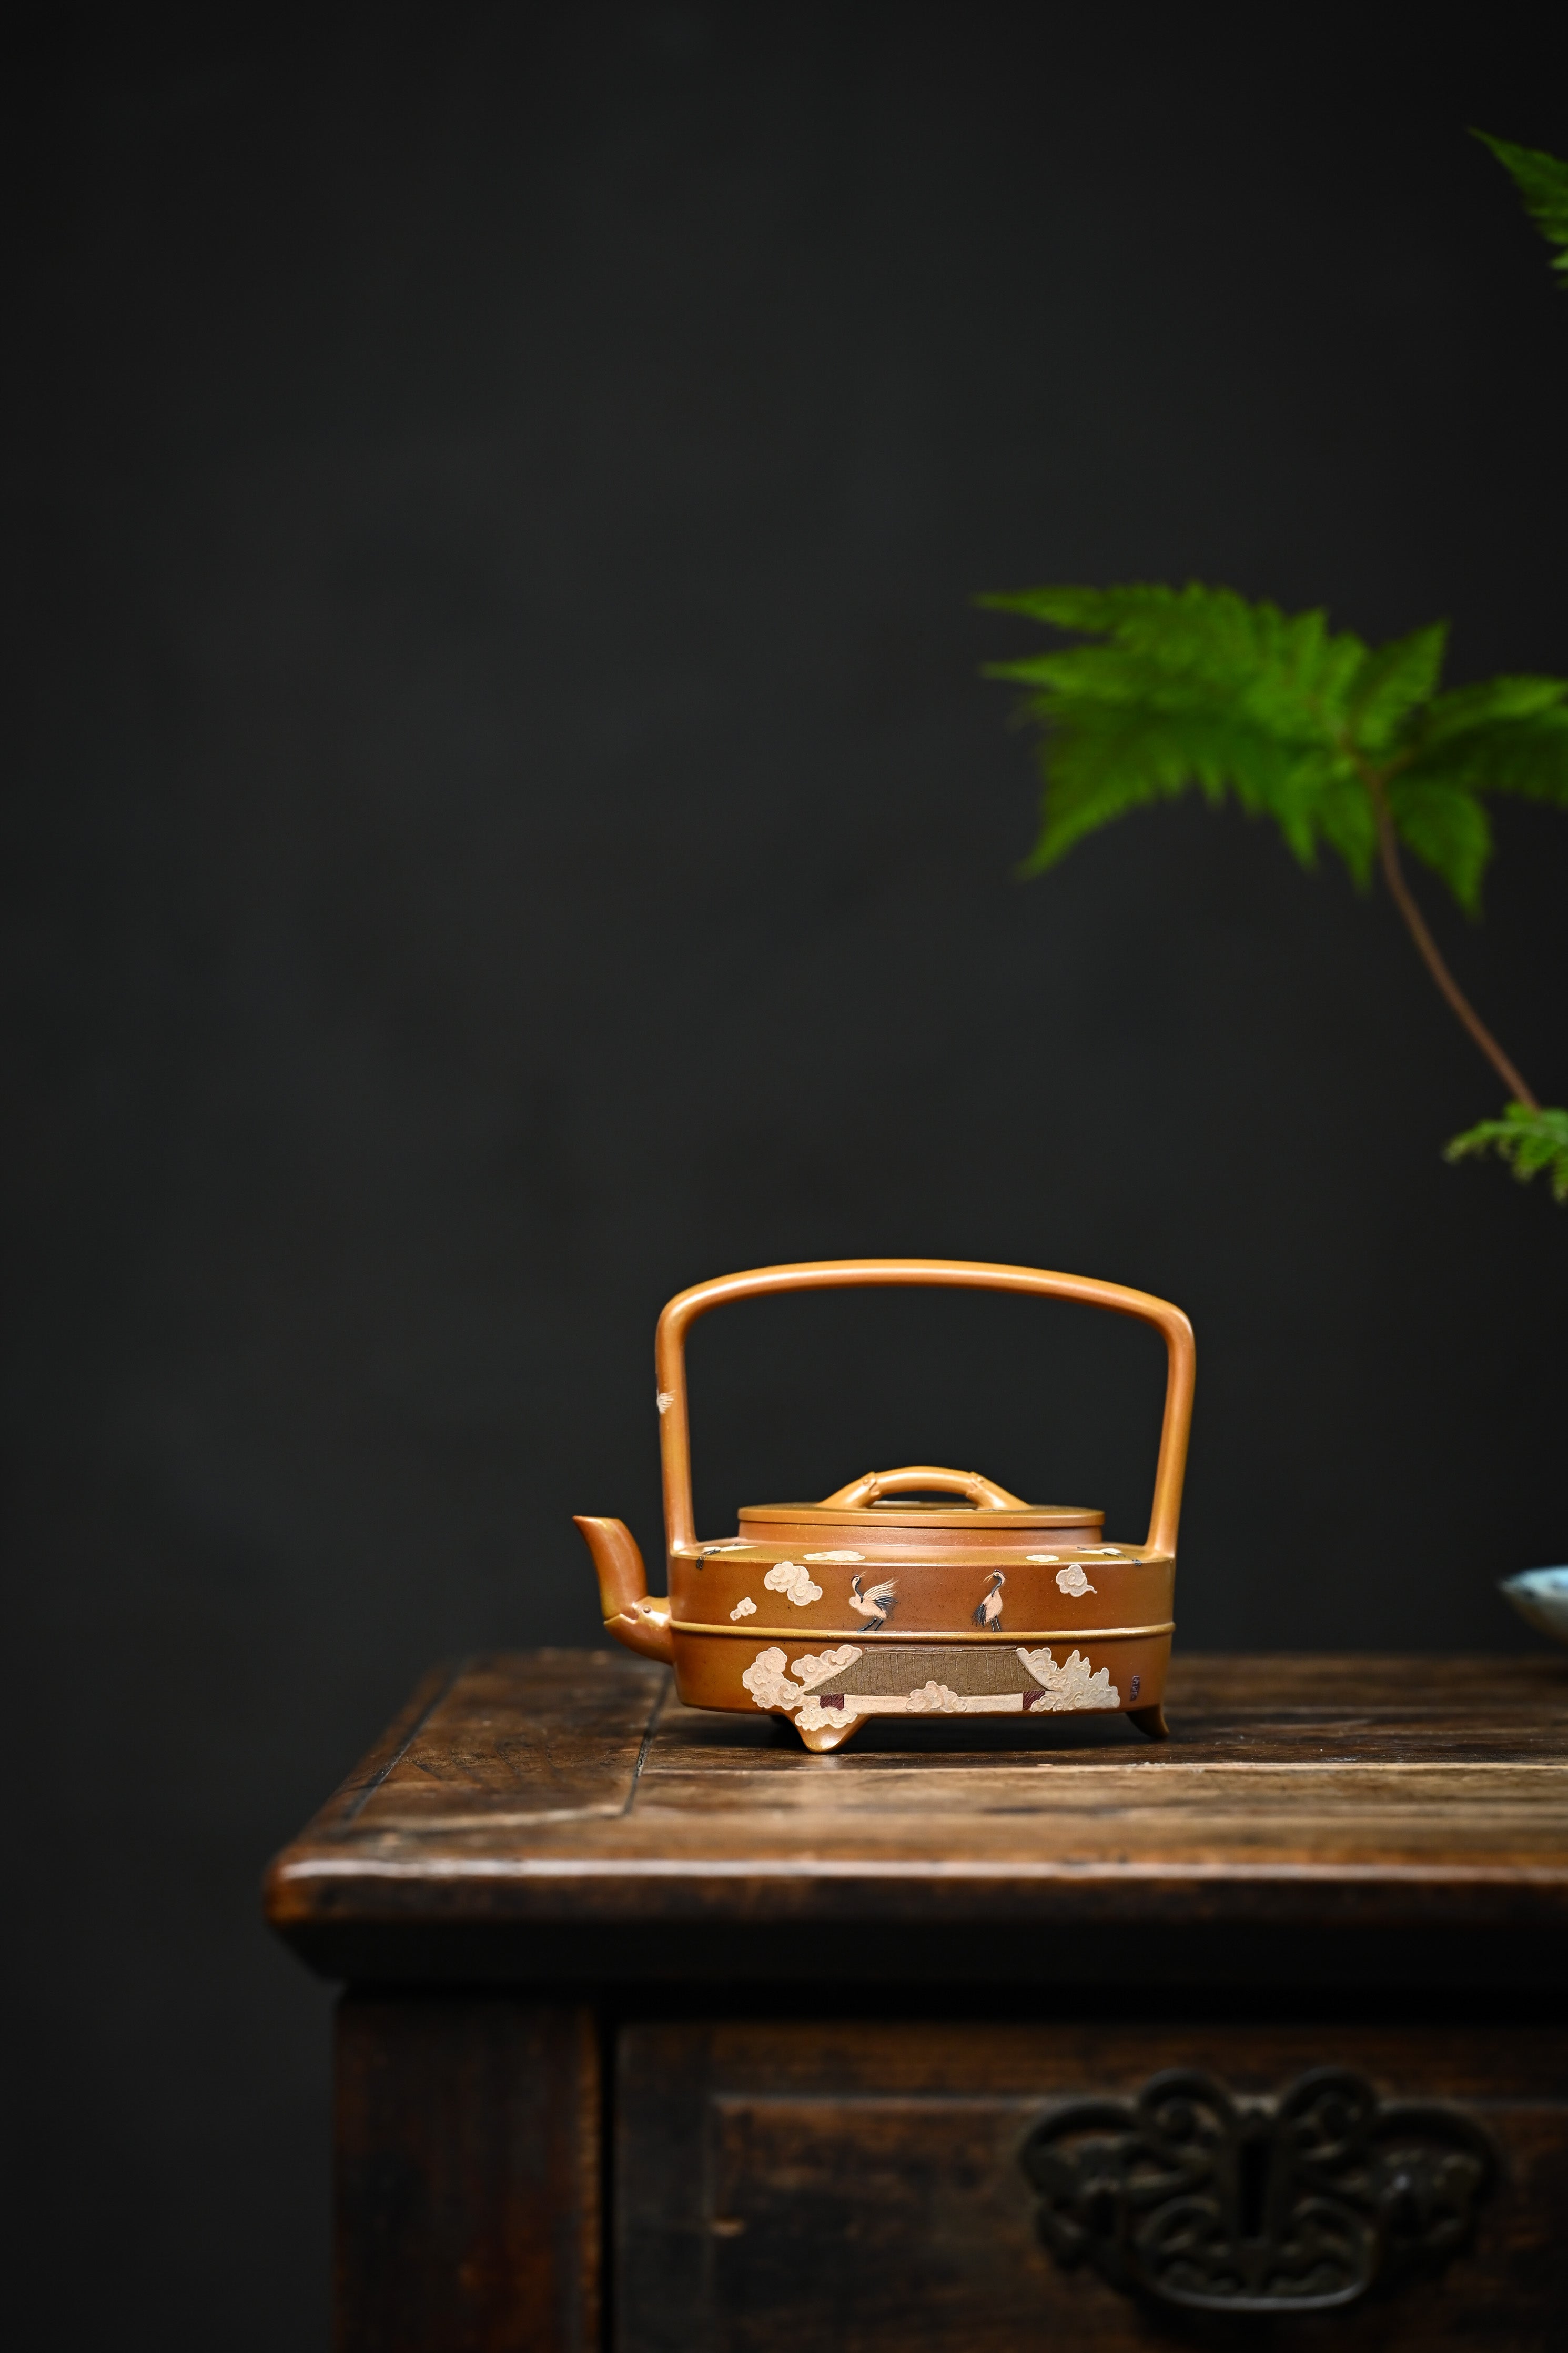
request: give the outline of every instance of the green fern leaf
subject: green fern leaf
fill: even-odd
[[[1366,656],[1351,686],[1348,716],[1352,734],[1359,749],[1374,755],[1386,752],[1395,743],[1401,728],[1415,710],[1429,702],[1437,688],[1447,648],[1447,624],[1439,622],[1392,641]]]
[[[1214,748],[1200,727],[1184,727],[1178,718],[1164,713],[1098,727],[1081,712],[1049,756],[1049,782],[1039,836],[1022,871],[1041,873],[1056,864],[1087,834],[1135,808],[1178,795],[1196,782],[1212,759]]]
[[[1440,697],[1412,737],[1405,773],[1409,776],[1475,792],[1500,793],[1568,806],[1568,711],[1560,702],[1510,717],[1473,717],[1468,724],[1455,725],[1444,706],[1458,697]],[[1542,681],[1531,684],[1556,686],[1559,697],[1565,691],[1564,682]]]
[[[1155,615],[1166,614],[1182,604],[1181,593],[1163,585],[1133,586],[1107,589],[1066,586],[983,595],[975,600],[982,607],[1013,611],[1054,627],[1092,634],[1105,634],[1125,628],[1144,608]]]
[[[1508,1105],[1501,1119],[1485,1121],[1454,1139],[1445,1147],[1445,1157],[1450,1162],[1493,1151],[1511,1167],[1518,1180],[1524,1182],[1543,1170],[1548,1171],[1552,1192],[1558,1203],[1568,1203],[1568,1109],[1558,1107],[1532,1108],[1516,1102]]]
[[[1421,726],[1423,742],[1433,744],[1500,722],[1533,717],[1562,703],[1568,693],[1568,681],[1542,675],[1510,674],[1436,695]]]
[[[1491,827],[1486,808],[1471,790],[1406,770],[1390,779],[1387,788],[1388,804],[1399,839],[1447,883],[1458,903],[1469,913],[1479,913],[1481,881],[1492,850]]]
[[[1550,265],[1568,281],[1568,163],[1547,153],[1521,146],[1478,130],[1474,132],[1510,174],[1530,214],[1549,242],[1563,248]]]
[[[1373,729],[1393,728],[1442,651],[1424,641],[1368,677],[1369,649],[1353,635],[1331,633],[1321,611],[1288,616],[1273,606],[1194,583],[1180,590],[1144,585],[1102,590],[1064,586],[985,597],[983,603],[1101,639],[990,667],[988,674],[1026,687],[1028,711],[1046,731],[1041,757],[1047,782],[1041,832],[1025,871],[1037,873],[1053,865],[1084,835],[1131,808],[1196,788],[1213,802],[1231,793],[1248,813],[1273,817],[1295,857],[1310,866],[1322,843],[1337,850],[1360,881],[1369,873],[1376,839],[1371,807],[1346,740],[1352,695],[1360,681]]]
[[[1047,751],[1047,786],[1040,835],[1024,871],[1040,872],[1055,864],[1087,833],[1131,809],[1196,788],[1215,802],[1232,784],[1245,805],[1258,810],[1286,799],[1279,745],[1229,709],[1120,706],[1098,696],[1052,700],[1048,723],[1058,731]],[[1300,842],[1299,826],[1293,828],[1292,846],[1310,860],[1311,841]]]
[[[1520,675],[1440,693],[1447,627],[1436,623],[1373,650],[1352,632],[1333,633],[1319,609],[1289,616],[1273,605],[1194,582],[1180,590],[1148,583],[1102,589],[1057,585],[979,600],[1078,634],[1080,642],[991,667],[987,674],[1025,687],[1028,713],[1043,729],[1041,760],[1046,784],[1040,834],[1024,871],[1043,872],[1089,833],[1133,808],[1196,789],[1213,803],[1231,796],[1250,814],[1272,817],[1294,857],[1309,867],[1326,846],[1364,886],[1376,856],[1376,817],[1370,779],[1382,777],[1398,838],[1474,913],[1492,844],[1485,797],[1500,792],[1568,804],[1568,681]]]
[[[1325,776],[1318,786],[1314,806],[1316,819],[1325,843],[1339,854],[1359,889],[1368,886],[1377,852],[1376,823],[1371,797],[1360,777],[1337,767],[1331,776]]]

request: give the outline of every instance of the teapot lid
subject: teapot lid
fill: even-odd
[[[742,1506],[739,1517],[742,1526],[788,1523],[792,1525],[856,1526],[868,1533],[879,1527],[963,1528],[1054,1528],[1099,1527],[1104,1516],[1100,1509],[1084,1506],[1015,1504],[1011,1506],[982,1508],[975,1505],[917,1500],[901,1496],[860,1506],[844,1506],[832,1504],[775,1504]]]
[[[945,1529],[1060,1528],[1098,1527],[1104,1514],[1089,1506],[1033,1506],[982,1474],[921,1463],[867,1474],[815,1504],[766,1504],[742,1508],[741,1525],[786,1522],[795,1526],[858,1526],[868,1534],[877,1527]],[[954,1501],[927,1501],[932,1493]]]

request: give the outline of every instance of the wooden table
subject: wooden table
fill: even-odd
[[[377,1748],[271,1870],[268,1915],[310,1966],[347,1981],[337,2039],[340,2353],[554,2353],[605,2345],[621,2353],[1012,2353],[1038,2345],[1112,2353],[1163,2345],[1558,2353],[1568,2344],[1568,2033],[1560,2022],[1568,1944],[1568,1665],[1558,1660],[1177,1658],[1167,1701],[1174,1738],[1152,1747],[1121,1718],[878,1722],[851,1750],[813,1758],[776,1719],[686,1711],[662,1669],[620,1652],[532,1651],[435,1672]]]

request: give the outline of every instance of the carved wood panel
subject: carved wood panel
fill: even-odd
[[[1027,2345],[1071,2345],[1074,2353],[1131,2353],[1161,2345],[1394,2353],[1486,2343],[1489,2353],[1560,2353],[1568,2278],[1568,2035],[1527,2026],[886,2024],[870,2016],[846,2021],[638,2025],[625,2030],[620,2054],[616,2294],[617,2353],[759,2353],[829,2343],[840,2353],[1017,2353]]]

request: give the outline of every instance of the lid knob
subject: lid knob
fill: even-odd
[[[928,1490],[963,1494],[977,1510],[1029,1510],[1026,1503],[978,1473],[926,1465],[913,1465],[868,1474],[826,1497],[817,1508],[858,1509],[870,1506],[882,1496]]]

